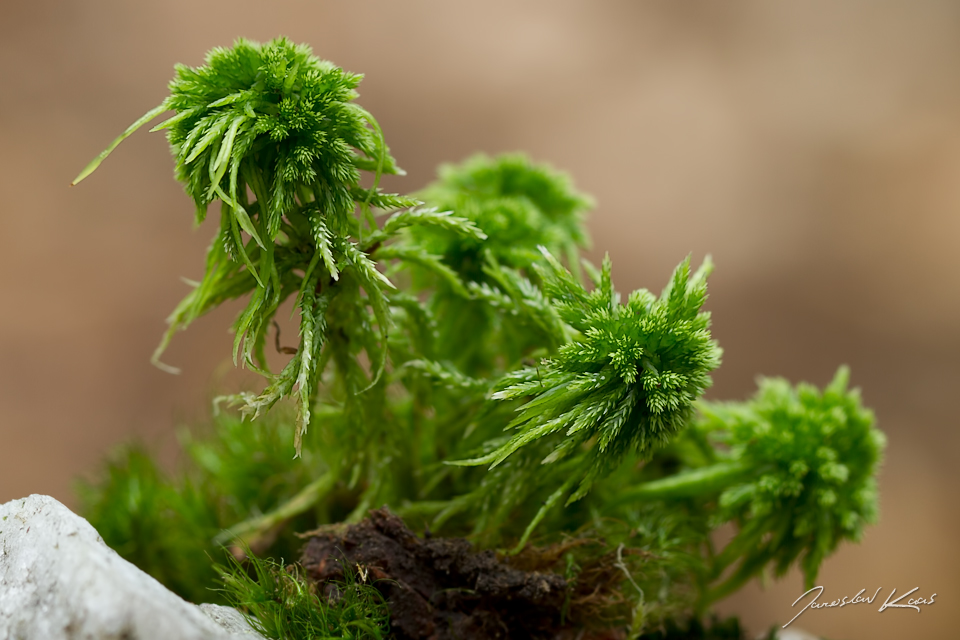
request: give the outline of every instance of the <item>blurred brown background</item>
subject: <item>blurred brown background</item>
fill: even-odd
[[[827,599],[878,588],[939,594],[933,607],[877,613],[877,605],[807,612],[795,624],[833,638],[957,638],[960,585],[958,540],[960,279],[956,253],[960,231],[960,4],[953,2],[458,2],[123,2],[115,0],[5,2],[0,9],[0,501],[45,492],[73,506],[71,479],[92,469],[115,443],[136,434],[171,450],[175,425],[204,415],[215,371],[227,372],[231,338],[224,331],[235,309],[221,311],[177,337],[165,360],[185,370],[175,378],[148,364],[167,314],[187,289],[177,276],[198,278],[212,226],[191,230],[192,207],[175,181],[164,137],[141,132],[126,142],[87,183],[68,189],[72,177],[123,128],[162,99],[175,62],[199,65],[206,50],[241,35],[262,41],[283,33],[348,69],[365,73],[360,102],[379,118],[393,152],[409,175],[386,186],[409,192],[431,180],[436,165],[480,151],[524,150],[569,172],[600,203],[590,222],[596,259],[609,250],[621,290],[645,286],[658,291],[677,262],[690,252],[697,264],[708,251],[717,262],[709,303],[725,356],[711,396],[745,398],[760,373],[823,384],[846,362],[890,439],[881,485],[882,519],[860,546],[846,546],[827,562],[819,577]],[[742,615],[754,631],[795,615],[790,603],[803,591],[798,573],[763,589],[754,585],[722,606]]]

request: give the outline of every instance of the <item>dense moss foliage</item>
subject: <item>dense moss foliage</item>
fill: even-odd
[[[223,559],[221,544],[257,555],[294,558],[294,532],[330,523],[358,523],[372,508],[387,505],[413,528],[445,536],[466,536],[476,545],[521,558],[532,547],[569,550],[564,584],[590,579],[589,567],[605,566],[617,576],[617,595],[605,601],[611,622],[633,637],[659,629],[699,629],[712,604],[771,566],[778,574],[799,563],[809,581],[841,541],[858,539],[877,514],[876,480],[885,440],[842,369],[825,389],[768,379],[748,402],[705,402],[702,397],[721,358],[706,309],[710,257],[694,272],[685,256],[658,296],[645,289],[618,293],[609,256],[598,268],[578,256],[588,241],[583,219],[593,203],[566,174],[519,154],[475,157],[440,169],[438,180],[412,195],[385,194],[377,187],[382,174],[399,172],[376,120],[355,102],[360,78],[281,38],[262,45],[239,39],[233,47],[214,49],[200,68],[177,66],[168,99],[127,130],[76,179],[84,179],[133,131],[169,109],[175,113],[155,129],[166,130],[176,169],[201,223],[217,203],[219,214],[203,275],[173,313],[157,358],[173,333],[226,301],[245,301],[234,325],[234,361],[265,376],[264,389],[223,396],[218,406],[241,408],[238,416],[226,410],[185,438],[182,468],[168,476],[139,448],[121,451],[84,490],[85,514],[117,550],[187,597],[200,600],[219,574],[249,610],[275,617],[277,633],[306,638],[316,625],[340,624],[323,616],[340,610],[342,637],[379,637],[385,630],[382,606],[356,591],[358,609],[325,603],[295,576],[259,564],[252,582],[210,562]],[[291,298],[300,324],[299,343],[279,372],[268,370],[269,333],[280,305]],[[736,532],[730,543],[715,549],[710,532],[729,523]],[[290,597],[291,619],[281,611]]]

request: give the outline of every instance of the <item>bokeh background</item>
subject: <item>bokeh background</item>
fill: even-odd
[[[523,150],[570,173],[599,203],[590,221],[594,260],[610,252],[618,287],[660,289],[677,261],[711,253],[717,265],[708,303],[725,356],[710,396],[739,399],[751,394],[758,373],[825,384],[845,362],[890,440],[881,480],[882,517],[860,546],[843,547],[820,572],[826,599],[879,588],[938,595],[931,608],[877,612],[877,605],[807,612],[795,624],[832,638],[956,638],[960,612],[958,397],[960,393],[960,268],[960,4],[946,1],[680,2],[378,2],[37,0],[0,3],[0,502],[44,492],[74,506],[72,480],[92,470],[116,442],[139,435],[172,455],[176,425],[203,418],[213,391],[242,380],[229,372],[230,337],[224,330],[236,309],[220,310],[177,337],[165,360],[185,369],[180,377],[166,374],[148,364],[168,313],[188,289],[177,277],[198,278],[212,227],[191,228],[192,207],[172,178],[172,164],[162,134],[137,133],[80,187],[67,187],[74,175],[123,128],[162,99],[175,62],[199,65],[206,50],[243,36],[264,41],[283,33],[348,69],[365,73],[360,102],[378,118],[407,177],[388,181],[389,188],[409,192],[432,180],[437,164],[480,152]],[[766,586],[752,585],[720,607],[739,614],[755,632],[795,615],[790,605],[803,591],[798,573]]]

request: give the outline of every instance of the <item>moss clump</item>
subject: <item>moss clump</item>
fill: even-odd
[[[183,594],[196,599],[217,574],[201,556],[218,557],[220,543],[278,557],[294,557],[293,531],[331,523],[358,524],[374,506],[388,505],[411,524],[447,537],[467,536],[478,546],[522,555],[530,541],[549,549],[586,534],[605,543],[581,548],[564,569],[564,580],[584,579],[612,548],[624,578],[616,587],[627,612],[610,624],[632,638],[661,628],[701,634],[711,604],[770,567],[780,574],[799,562],[809,581],[842,540],[856,540],[876,515],[875,481],[884,441],[842,371],[825,390],[768,380],[748,402],[717,404],[702,400],[721,355],[705,307],[710,260],[694,273],[686,256],[658,297],[646,289],[618,293],[609,257],[598,269],[577,256],[588,239],[582,223],[590,202],[564,174],[519,155],[479,157],[441,169],[439,180],[413,196],[384,194],[377,185],[382,173],[399,173],[375,119],[354,101],[360,78],[281,38],[262,45],[242,40],[211,52],[201,68],[177,67],[169,98],[126,131],[79,176],[83,179],[131,132],[168,108],[177,112],[157,128],[167,130],[178,177],[193,201],[198,222],[218,202],[220,215],[203,276],[175,310],[158,355],[173,333],[229,299],[247,302],[233,325],[235,361],[265,376],[263,391],[226,397],[252,424],[221,414],[208,434],[186,438],[183,470],[169,478],[139,449],[129,449],[109,464],[103,482],[86,490],[86,512],[110,544]],[[289,600],[307,589],[297,578],[254,567],[259,581],[237,583],[281,618],[287,604],[299,613],[273,627],[276,633],[305,634],[326,621],[300,610],[333,605],[313,596]],[[279,373],[267,368],[268,335],[281,302],[292,298],[300,323],[300,341]],[[341,633],[376,633],[379,608],[366,606]],[[730,543],[716,550],[710,532],[728,522],[737,532]]]
[[[347,567],[342,571],[343,580],[330,586],[330,595],[318,591],[315,585],[305,580],[298,565],[288,566],[248,554],[249,561],[242,564],[231,557],[226,565],[215,566],[223,586],[220,592],[228,604],[245,612],[252,627],[267,638],[279,640],[297,639],[342,638],[357,640],[382,640],[390,635],[390,619],[387,605],[374,587],[358,580],[353,568]]]

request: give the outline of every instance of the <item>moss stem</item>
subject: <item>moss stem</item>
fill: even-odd
[[[751,467],[739,461],[718,463],[706,467],[686,471],[657,480],[644,483],[625,489],[610,506],[618,506],[628,502],[640,500],[693,497],[718,493],[737,480],[749,473]]]
[[[292,498],[273,510],[260,516],[243,521],[224,531],[214,538],[214,543],[223,544],[233,541],[239,542],[255,549],[257,540],[266,535],[274,528],[296,516],[305,512],[318,503],[333,487],[337,478],[332,469],[328,471],[302,489]]]

